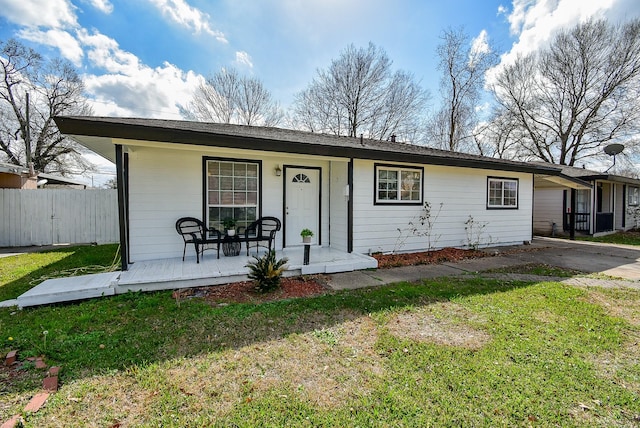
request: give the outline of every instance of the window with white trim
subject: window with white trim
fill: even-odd
[[[628,205],[632,206],[636,206],[640,204],[640,189],[637,187],[628,187]]]
[[[206,164],[206,200],[207,226],[223,230],[222,224],[225,219],[232,218],[236,220],[236,227],[246,226],[257,219],[259,202],[259,163],[250,161],[220,160],[207,159]]]
[[[375,164],[375,204],[422,204],[422,198],[423,168],[410,168],[397,166],[383,165]]]
[[[489,177],[487,187],[487,208],[502,209],[518,209],[518,189],[519,183],[517,179]]]

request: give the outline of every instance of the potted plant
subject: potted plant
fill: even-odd
[[[303,240],[303,243],[310,243],[311,241],[311,237],[313,236],[313,232],[310,229],[306,228],[302,230],[300,234]]]
[[[229,236],[234,236],[236,231],[235,228],[237,221],[233,218],[227,218],[223,220],[223,226],[228,237]]]

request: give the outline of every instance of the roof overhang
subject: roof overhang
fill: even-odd
[[[534,188],[551,188],[564,187],[579,190],[587,190],[592,188],[592,185],[586,181],[564,175],[548,175],[536,174],[534,177]]]
[[[81,144],[111,161],[115,161],[115,144],[128,141],[147,141],[171,144],[179,144],[240,149],[342,158],[348,158],[475,168],[529,173],[556,176],[560,175],[560,170],[555,167],[492,158],[440,150],[402,143],[397,144],[382,141],[344,137],[283,129],[209,123],[152,119],[84,117],[55,117],[54,119],[60,131]]]

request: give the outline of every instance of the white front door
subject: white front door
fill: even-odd
[[[305,228],[310,229],[314,235],[311,241],[319,245],[319,222],[320,216],[319,212],[320,204],[319,197],[320,193],[320,170],[309,168],[297,168],[289,167],[285,169],[286,190],[285,217],[285,246],[289,246],[300,245],[302,241],[300,231]]]

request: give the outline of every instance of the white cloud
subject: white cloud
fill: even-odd
[[[242,51],[238,51],[235,55],[235,63],[241,66],[246,66],[250,68],[253,68],[253,64],[252,60],[250,56],[247,52]]]
[[[23,29],[16,34],[21,38],[48,46],[54,47],[58,49],[63,57],[70,61],[76,66],[81,66],[84,55],[83,50],[79,43],[71,34],[64,30],[54,29],[46,31],[42,31],[33,29]]]
[[[75,27],[77,24],[77,20],[74,7],[69,0],[0,0],[0,15],[12,22],[23,26],[32,28],[42,26],[54,28],[63,28],[69,26]]]
[[[488,80],[492,81],[500,70],[506,65],[511,64],[520,55],[526,55],[545,46],[559,30],[569,28],[590,18],[609,18],[614,22],[619,22],[620,17],[640,17],[640,8],[635,0],[603,0],[595,1],[573,0],[513,0],[511,13],[507,17],[512,35],[517,36],[517,41],[512,45],[511,50],[502,55],[500,64],[488,73]]]
[[[508,12],[508,8],[501,4],[498,7],[497,14],[498,16],[504,14],[506,14]]]
[[[113,4],[108,0],[90,0],[90,3],[97,9],[101,11],[106,14],[110,14],[113,10]]]
[[[167,62],[158,67],[153,68],[144,64],[132,53],[122,50],[116,41],[102,34],[95,32],[91,34],[82,29],[79,33],[79,39],[87,51],[87,58],[91,66],[106,70],[106,74],[88,74],[83,77],[86,90],[92,102],[94,111],[97,115],[114,116],[131,116],[180,119],[178,104],[185,104],[202,77],[191,71],[185,72],[174,65]]]
[[[487,31],[483,29],[476,38],[472,39],[471,53],[489,53],[491,50],[488,41],[489,40]]]
[[[118,44],[115,40],[95,31],[91,35],[86,29],[81,29],[78,33],[78,38],[82,44],[87,50],[87,58],[91,61],[91,65],[101,68],[111,73],[133,74],[142,67],[139,60],[134,54],[121,50]]]
[[[153,4],[160,9],[163,14],[179,24],[194,31],[197,34],[204,32],[214,36],[219,42],[228,43],[223,33],[211,28],[209,22],[210,16],[202,11],[187,4],[185,0],[148,0]]]

